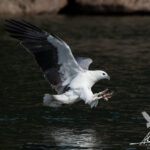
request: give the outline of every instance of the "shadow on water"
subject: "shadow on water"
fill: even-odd
[[[90,17],[86,16],[78,17],[54,16],[39,16],[32,18],[23,18],[41,27],[50,32],[52,32],[63,38],[71,47],[75,55],[91,57],[94,61],[90,69],[101,69],[106,71],[111,77],[111,81],[101,81],[93,87],[94,93],[107,88],[115,90],[115,94],[109,102],[101,100],[97,108],[92,109],[82,102],[69,106],[65,106],[59,109],[46,108],[42,106],[42,98],[45,93],[52,93],[52,91],[32,58],[16,41],[11,39],[3,29],[3,21],[0,22],[0,47],[1,49],[0,54],[1,58],[0,65],[0,74],[1,78],[0,83],[0,91],[1,95],[0,102],[0,149],[36,150],[62,149],[69,150],[83,149],[94,150],[103,150],[108,149],[119,150],[123,149],[128,150],[146,149],[147,147],[129,146],[129,142],[138,142],[143,139],[147,132],[144,120],[140,112],[144,110],[149,112],[150,88],[150,78],[149,80],[150,70],[149,68],[150,64],[150,44],[149,40],[150,34],[150,17],[97,17]]]

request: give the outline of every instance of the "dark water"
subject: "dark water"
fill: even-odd
[[[108,87],[114,90],[115,94],[112,99],[108,102],[101,100],[97,108],[92,109],[87,105],[82,102],[69,106],[65,106],[58,109],[54,109],[42,106],[42,98],[44,93],[53,92],[46,81],[44,79],[42,74],[30,55],[14,40],[13,41],[3,29],[3,19],[0,23],[0,99],[0,150],[84,150],[103,150],[107,149],[120,150],[128,150],[147,149],[146,147],[130,146],[129,143],[134,142],[140,142],[148,132],[146,128],[146,122],[140,113],[145,110],[150,114],[150,24],[150,17],[87,17],[46,16],[37,17],[23,18],[41,27],[50,32],[55,33],[66,41],[72,49],[75,55],[91,57],[94,61],[90,69],[101,69],[107,71],[111,77],[111,81],[100,81],[93,89],[95,93]]]

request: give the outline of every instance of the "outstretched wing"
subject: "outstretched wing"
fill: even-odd
[[[66,90],[68,85],[72,79],[78,72],[82,71],[82,69],[78,64],[75,59],[68,45],[62,40],[54,35],[48,33],[31,24],[24,21],[18,21],[11,19],[5,21],[7,21],[6,29],[10,34],[11,37],[18,39],[21,43],[33,56],[44,73],[44,74],[46,78],[55,89],[58,93],[62,93]]]
[[[86,70],[88,70],[90,65],[93,61],[91,58],[81,57],[75,56],[76,61],[77,61],[81,68],[82,68]]]

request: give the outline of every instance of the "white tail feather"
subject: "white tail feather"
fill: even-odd
[[[43,102],[44,106],[55,107],[60,107],[62,103],[60,102],[55,100],[52,95],[48,94],[45,94],[43,98]]]

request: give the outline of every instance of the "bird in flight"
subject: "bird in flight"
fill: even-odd
[[[44,76],[48,81],[52,87],[56,90],[57,95],[45,94],[43,98],[43,105],[51,107],[58,107],[64,104],[72,104],[77,101],[82,100],[87,104],[89,104],[92,108],[97,106],[99,99],[103,99],[107,101],[112,95],[112,92],[109,92],[108,89],[94,94],[91,89],[94,84],[100,80],[105,79],[111,80],[110,79],[109,75],[105,72],[101,70],[94,70],[96,71],[89,70],[89,67],[92,62],[92,59],[84,57],[75,57],[72,53],[70,47],[61,39],[55,35],[47,32],[25,21],[19,21],[12,19],[7,19],[6,29],[10,34],[10,36],[20,41],[20,42],[25,48],[34,58],[44,74]]]

